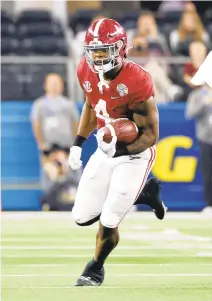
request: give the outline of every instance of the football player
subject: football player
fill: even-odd
[[[152,179],[144,185],[155,161],[156,153],[155,145],[158,139],[158,125],[159,121],[157,107],[155,103],[153,85],[151,77],[143,68],[126,59],[127,36],[123,27],[114,20],[105,18],[92,23],[86,34],[84,46],[85,55],[78,66],[77,74],[80,84],[86,95],[86,99],[83,109],[76,139],[70,151],[69,163],[73,170],[80,168],[82,164],[81,157],[82,145],[87,138],[97,127],[98,131],[96,135],[98,146],[97,150],[91,157],[84,170],[79,185],[72,214],[78,226],[86,226],[100,220],[96,241],[96,249],[94,257],[86,266],[81,276],[76,282],[76,286],[100,286],[104,279],[104,262],[108,256],[118,243],[119,239],[118,226],[133,205],[139,203],[149,204],[159,219],[163,219],[166,209],[159,196],[160,186],[156,179]],[[119,144],[113,128],[108,125],[108,121],[124,117],[134,121],[139,129],[139,137],[132,143],[127,145]],[[109,126],[113,138],[109,144],[103,141],[104,134],[102,129],[105,125]]]

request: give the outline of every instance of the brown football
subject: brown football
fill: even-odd
[[[109,123],[113,128],[117,137],[117,141],[120,142],[122,142],[128,144],[134,141],[138,136],[139,132],[137,127],[135,123],[132,121],[126,118],[120,118],[114,120]],[[104,135],[103,140],[108,143],[111,142],[112,138],[111,132],[108,126],[106,125],[104,128]]]

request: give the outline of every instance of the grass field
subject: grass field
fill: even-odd
[[[95,236],[97,225],[85,228],[78,227],[73,223],[70,213],[2,213],[2,301],[177,301],[212,301],[212,219],[202,218],[200,214],[179,214],[169,213],[164,221],[157,220],[153,213],[130,213],[121,226],[121,240],[119,246],[108,260],[106,266],[106,277],[103,287],[77,288],[72,285],[80,274],[86,262],[92,258],[95,242]]]

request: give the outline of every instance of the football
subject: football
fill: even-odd
[[[110,126],[112,126],[114,130],[117,137],[117,141],[120,142],[122,142],[128,144],[134,141],[138,136],[139,132],[137,127],[135,123],[132,121],[126,118],[120,118],[116,119],[107,124],[104,128],[104,135],[103,140],[108,143],[110,143],[112,139],[111,130],[110,131]],[[109,127],[107,126],[110,125]]]

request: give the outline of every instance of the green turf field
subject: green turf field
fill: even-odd
[[[176,214],[169,213],[164,221],[157,220],[153,213],[131,213],[121,225],[121,240],[119,246],[113,253],[106,265],[106,278],[103,287],[77,288],[72,285],[80,274],[86,262],[92,257],[95,243],[95,236],[97,225],[85,228],[76,227],[69,213],[2,213],[2,255],[3,259],[2,270],[2,301],[177,301],[212,301],[212,219],[202,218],[200,214]]]

